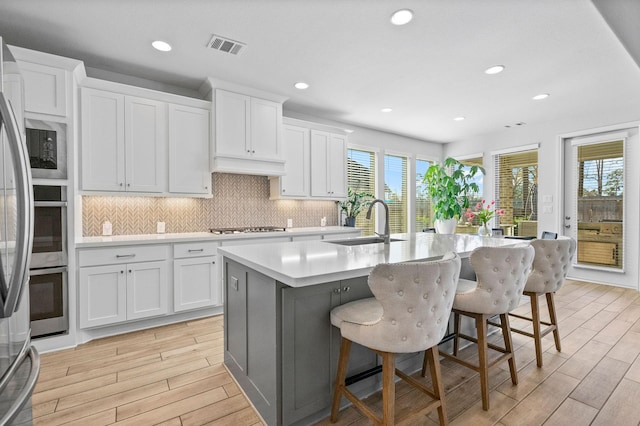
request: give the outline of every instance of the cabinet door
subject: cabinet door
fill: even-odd
[[[250,110],[251,98],[248,96],[222,90],[216,88],[215,95],[215,133],[216,137],[215,146],[215,154],[241,157],[245,157],[251,154],[250,141]]]
[[[309,155],[309,130],[304,128],[292,126],[284,126],[284,143],[285,175],[280,178],[281,180],[281,196],[300,196],[304,197],[309,195],[309,179],[310,175],[309,166],[310,162]]]
[[[127,298],[127,319],[129,320],[166,314],[168,311],[167,299],[168,299],[167,260],[158,262],[146,262],[131,264],[127,264],[127,282],[126,286]]]
[[[225,267],[225,310],[224,314],[225,328],[225,349],[232,358],[239,369],[241,369],[246,375],[247,369],[247,275],[246,268],[236,263],[227,261]]]
[[[210,125],[209,121],[210,111],[202,109],[169,104],[169,191],[176,193],[210,194],[211,177],[209,163],[209,133]]]
[[[23,140],[25,140],[25,134],[23,110],[23,88],[21,76],[17,74],[8,74],[3,77],[3,82],[4,95],[10,103],[21,133]],[[15,181],[16,177],[12,159],[13,157],[10,151],[9,145],[6,141],[6,134],[4,127],[0,133],[0,141],[1,145],[0,152],[3,156],[0,162],[0,176],[4,179],[2,187],[3,190],[15,189]]]
[[[166,185],[166,149],[167,141],[165,129],[166,125],[166,103],[140,98],[125,96],[125,160],[126,190],[138,192],[164,192]]]
[[[347,142],[345,136],[333,134],[330,137],[330,142],[328,146],[328,175],[330,182],[330,190],[332,199],[333,198],[347,197],[347,169],[346,158],[347,154],[346,149]]]
[[[119,94],[87,88],[83,88],[81,96],[81,109],[82,139],[81,143],[82,161],[82,189],[86,190],[125,191],[125,160],[124,137],[124,96]]]
[[[174,260],[174,311],[177,312],[192,309],[218,305],[221,303],[220,294],[220,287],[218,284],[218,269],[216,260],[216,256],[203,257]]]
[[[66,117],[66,71],[63,69],[55,68],[44,65],[27,62],[20,62],[19,66],[25,83],[25,111]]]
[[[282,352],[282,410],[283,424],[291,424],[324,408],[329,406],[333,390],[332,385],[335,379],[332,375],[333,355],[335,351],[329,312],[340,303],[339,283],[335,282],[299,288],[284,288],[282,292]]]
[[[282,125],[282,105],[278,103],[261,99],[251,98],[251,110],[250,117],[251,125],[250,129],[251,141],[251,155],[261,159],[282,159],[281,137]]]
[[[311,130],[311,137],[311,197],[330,197],[330,186],[327,173],[328,155],[328,146],[330,142],[330,134],[326,132]]]
[[[125,321],[127,317],[126,308],[127,291],[126,286],[126,265],[110,265],[104,266],[79,268],[79,307],[80,327],[85,328],[98,326]]]

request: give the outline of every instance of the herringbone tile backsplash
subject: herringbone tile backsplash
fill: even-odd
[[[326,217],[328,226],[338,225],[336,203],[331,201],[269,200],[269,182],[267,177],[257,176],[214,173],[212,177],[213,198],[205,199],[199,198],[107,196],[83,196],[83,236],[98,236],[102,234],[102,223],[109,220],[113,227],[113,235],[151,234],[156,232],[156,222],[165,222],[166,233],[201,232],[213,228],[260,226],[286,226],[288,217],[292,219],[294,227],[320,226],[320,218]]]

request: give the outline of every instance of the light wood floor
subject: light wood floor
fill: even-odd
[[[449,361],[442,362],[448,416],[453,425],[640,425],[640,292],[618,288],[571,281],[567,281],[556,297],[562,342],[562,352],[555,351],[551,334],[545,338],[544,368],[536,368],[533,342],[528,337],[513,334],[520,383],[515,387],[511,383],[506,364],[490,373],[491,409],[485,413],[481,408],[478,374]],[[42,355],[41,373],[33,398],[34,425],[78,424],[85,425],[132,424],[139,426],[158,424],[169,425],[259,425],[261,421],[223,366],[223,318],[219,316],[94,341],[71,350]],[[426,416],[419,411],[426,396],[399,382],[397,386],[396,414],[404,418],[403,425],[437,425],[435,414]],[[338,425],[366,425],[371,424],[351,407],[340,413]],[[368,401],[380,407],[380,396],[376,393]],[[475,357],[475,349],[465,349],[469,357]],[[524,304],[518,310],[525,313],[530,305]],[[512,326],[523,326],[522,322],[512,320]],[[326,419],[319,424],[330,424]]]

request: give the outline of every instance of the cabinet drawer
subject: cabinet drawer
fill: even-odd
[[[173,254],[174,258],[185,258],[201,256],[209,256],[216,255],[219,244],[218,242],[195,242],[191,243],[186,243],[174,244],[173,249]]]
[[[151,245],[149,246],[122,246],[110,248],[92,249],[80,250],[78,261],[80,267],[95,265],[104,265],[122,263],[129,263],[151,261],[166,260],[169,256],[169,245]]]

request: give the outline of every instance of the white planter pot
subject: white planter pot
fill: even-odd
[[[434,224],[437,233],[442,234],[455,234],[457,223],[457,219],[453,218],[452,219],[440,220],[434,220]]]

